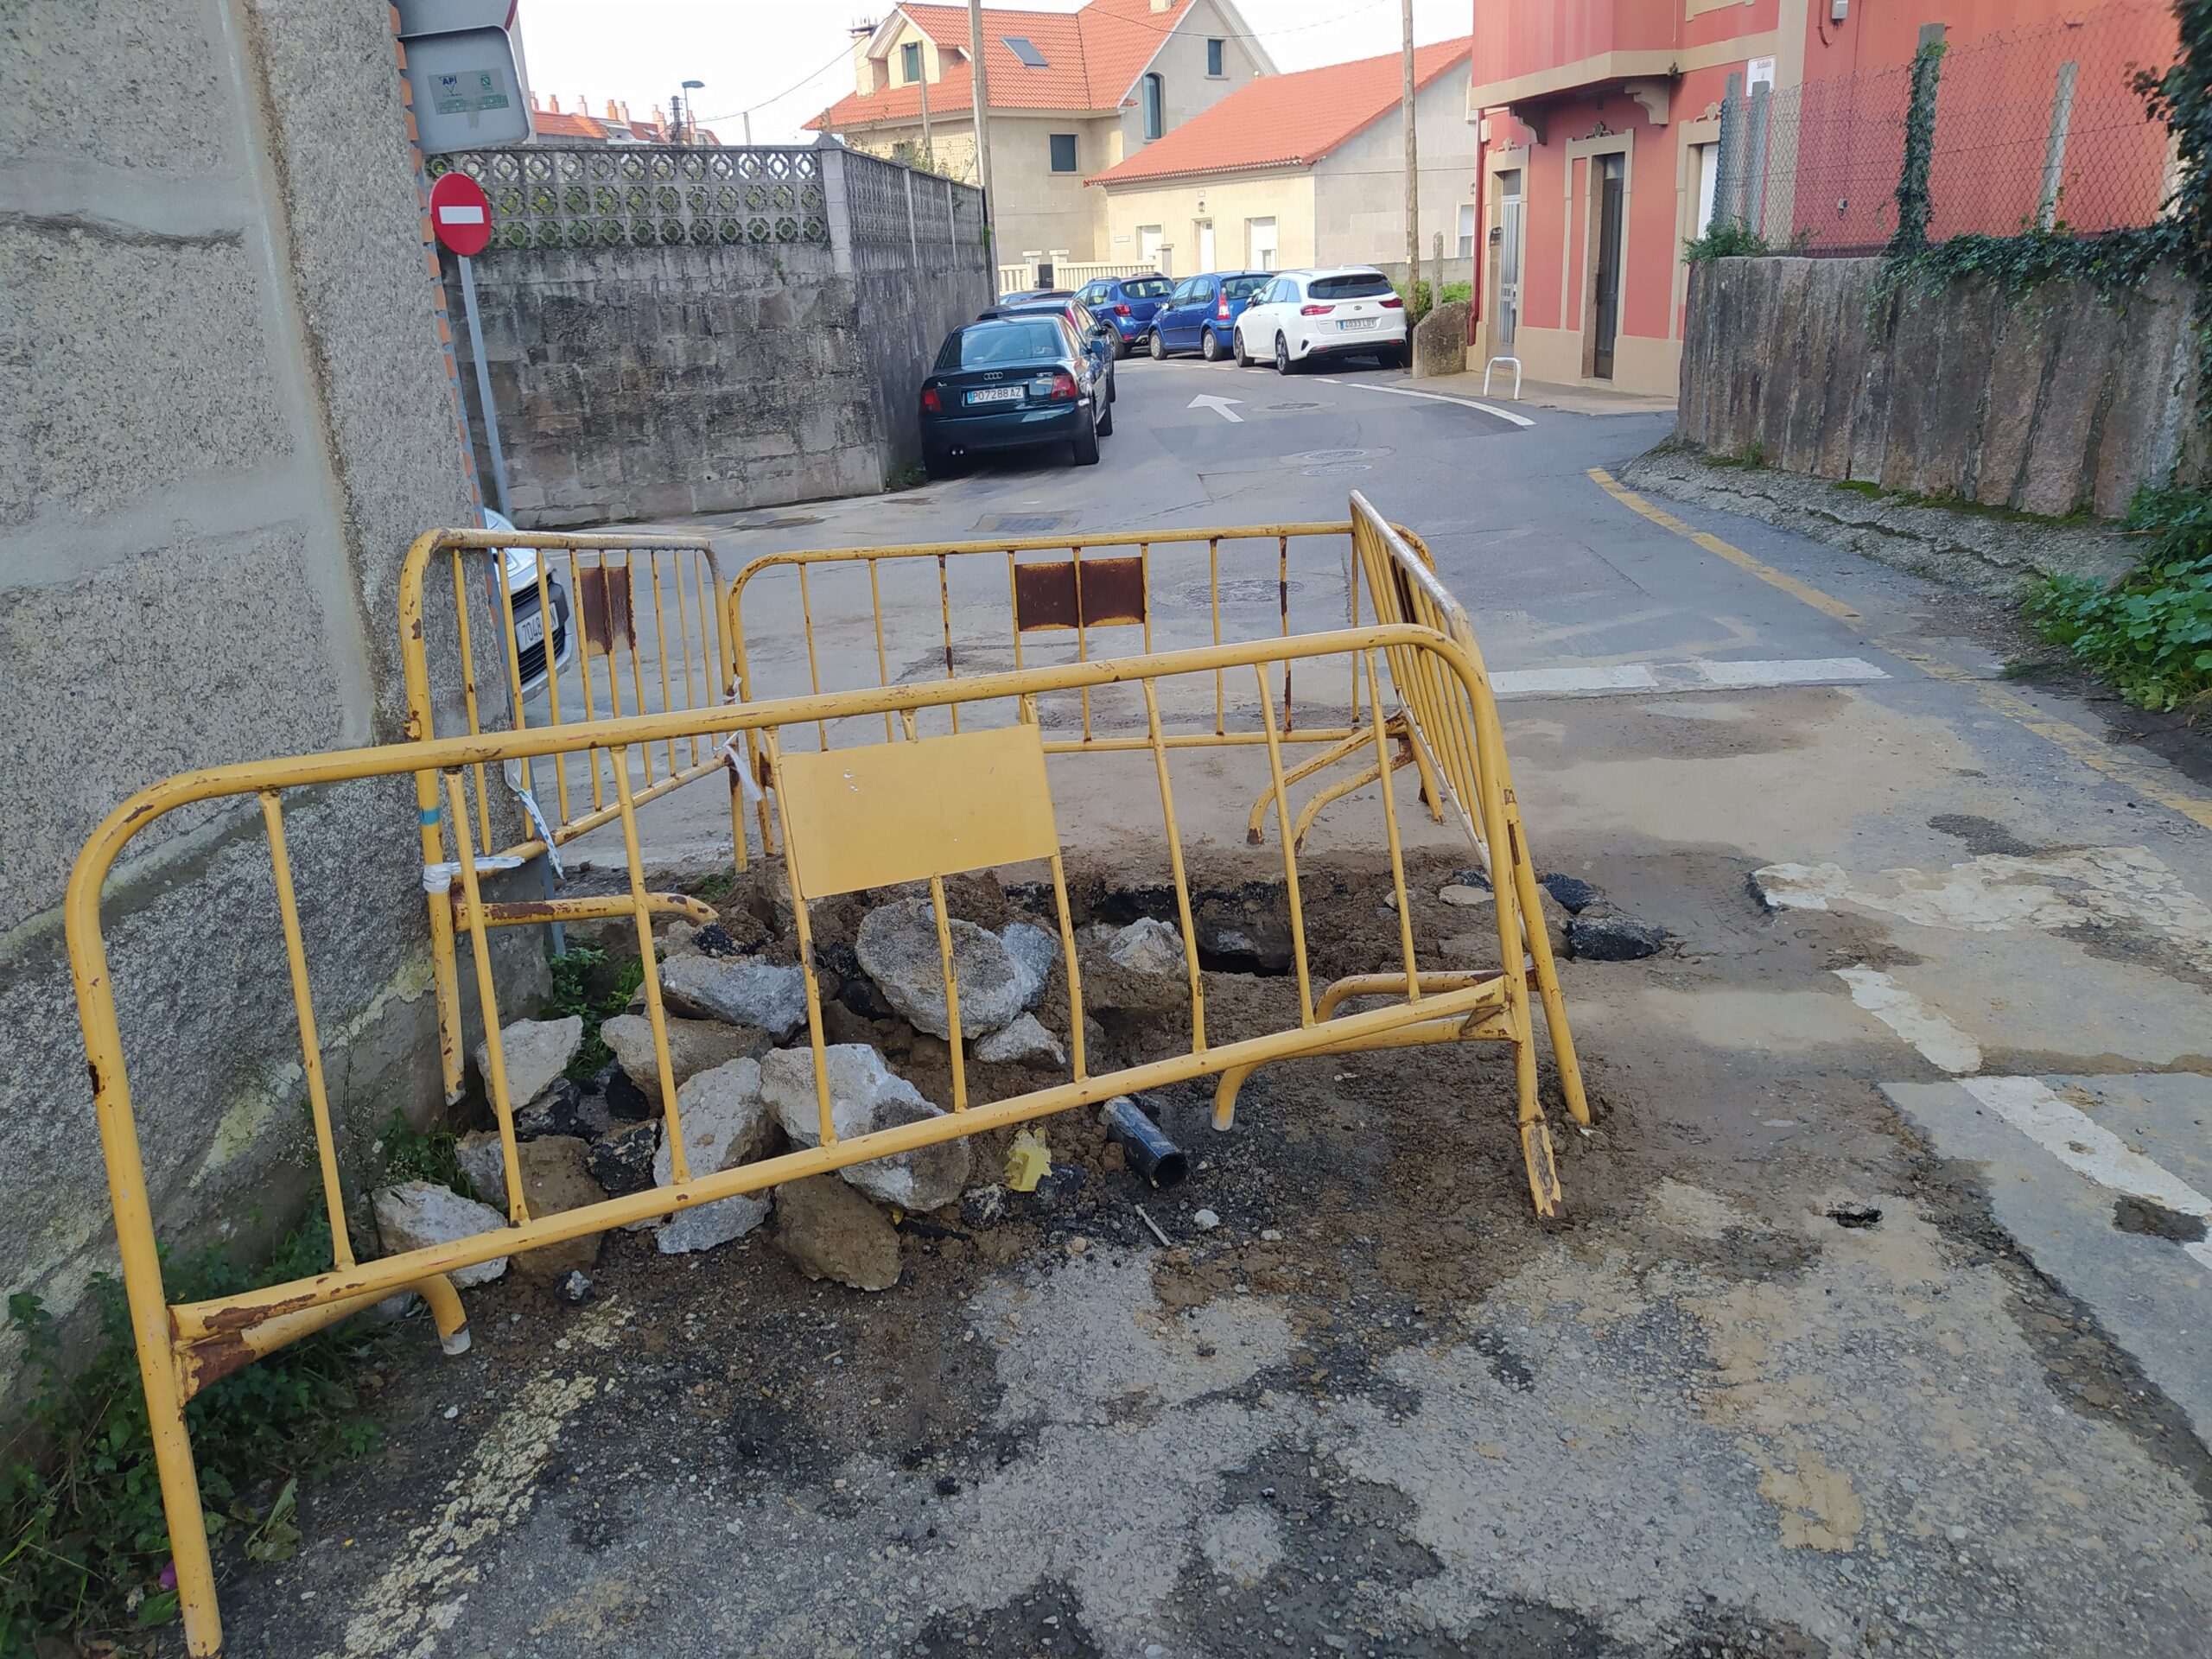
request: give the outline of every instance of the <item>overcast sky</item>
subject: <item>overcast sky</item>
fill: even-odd
[[[849,29],[856,19],[881,17],[889,7],[830,0],[520,0],[520,25],[532,89],[541,99],[556,94],[566,109],[582,94],[599,111],[608,99],[626,99],[640,117],[690,78],[703,81],[696,111],[726,143],[741,141],[740,111],[749,109],[756,143],[798,141],[803,124],[852,87]],[[1400,41],[1400,0],[1243,0],[1237,10],[1283,71],[1389,52]],[[1471,28],[1471,0],[1414,0],[1416,40],[1421,45],[1465,35]],[[1030,10],[1075,10],[1077,0],[1031,0]]]

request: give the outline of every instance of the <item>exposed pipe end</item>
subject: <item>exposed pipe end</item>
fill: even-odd
[[[442,1351],[448,1357],[457,1357],[467,1353],[471,1350],[472,1336],[469,1328],[465,1325],[449,1335],[441,1336]]]

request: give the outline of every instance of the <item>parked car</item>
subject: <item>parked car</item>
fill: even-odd
[[[1073,290],[1055,288],[1039,288],[1007,293],[1000,296],[995,303],[1001,306],[1050,299],[1063,299],[1073,297]]]
[[[1370,267],[1345,267],[1325,270],[1287,272],[1273,276],[1236,319],[1232,339],[1239,365],[1271,360],[1280,373],[1289,374],[1297,365],[1319,359],[1360,355],[1374,356],[1383,367],[1403,366],[1408,359],[1408,336],[1403,302],[1384,275]]]
[[[1116,278],[1101,278],[1079,289],[1075,296],[1104,322],[1116,330],[1119,354],[1127,357],[1147,335],[1152,318],[1175,287],[1169,278],[1150,273]]]
[[[1254,295],[1269,284],[1273,274],[1262,271],[1209,273],[1193,276],[1178,284],[1154,315],[1146,342],[1154,359],[1163,359],[1179,351],[1195,350],[1208,362],[1229,355],[1235,320],[1241,315]]]
[[[1120,353],[1117,347],[1118,335],[1084,305],[1071,296],[1001,303],[981,313],[978,321],[1020,315],[1048,315],[1064,318],[1096,360],[1105,375],[1107,398],[1109,403],[1119,397],[1113,365]]]
[[[931,476],[943,476],[954,456],[1067,441],[1077,465],[1093,465],[1099,460],[1099,440],[1112,432],[1112,414],[1097,357],[1063,315],[1044,312],[978,321],[949,334],[919,393],[924,464]]]
[[[503,574],[512,615],[518,675],[525,695],[544,683],[547,669],[546,620],[541,613],[538,579],[539,556],[532,547],[518,546],[501,549]],[[544,569],[544,597],[551,610],[551,661],[556,671],[572,660],[574,644],[569,597],[550,562]],[[480,509],[484,529],[499,531],[516,531],[516,526],[500,512],[487,507]]]

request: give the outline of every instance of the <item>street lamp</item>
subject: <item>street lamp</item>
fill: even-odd
[[[682,83],[683,92],[680,100],[684,118],[678,123],[677,142],[696,144],[697,132],[696,115],[696,102],[688,95],[703,87],[704,82],[696,79],[686,79]],[[688,140],[684,135],[686,126],[689,130]]]

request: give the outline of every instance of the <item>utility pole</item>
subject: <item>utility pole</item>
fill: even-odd
[[[933,146],[928,89],[927,63],[925,60],[922,66],[922,74],[918,85],[919,93],[922,142],[924,163],[926,170],[934,171]]]
[[[1416,304],[1421,278],[1421,261],[1418,230],[1418,166],[1415,112],[1416,97],[1413,0],[1402,0],[1402,121],[1404,128],[1406,246],[1408,266],[1408,303],[1409,313]]]
[[[743,142],[748,149],[753,143],[750,120],[750,111],[741,112],[741,118],[743,124]]]
[[[988,112],[988,94],[984,60],[984,41],[982,0],[969,0],[971,84],[979,183],[984,196],[983,210],[987,233],[991,225],[992,204]]]

